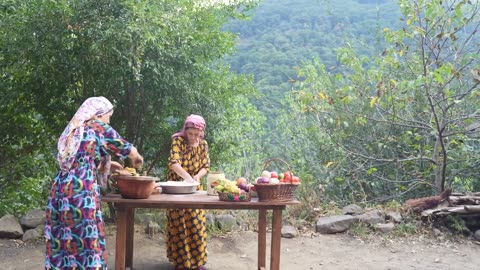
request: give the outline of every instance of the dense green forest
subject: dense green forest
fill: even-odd
[[[56,140],[80,103],[89,96],[104,95],[116,105],[111,125],[138,147],[151,174],[163,177],[171,135],[180,128],[184,117],[191,113],[202,114],[208,122],[206,135],[211,151],[212,169],[224,171],[230,179],[241,175],[253,180],[260,173],[266,160],[274,157],[284,159],[302,180],[296,196],[305,204],[316,206],[326,201],[368,203],[376,203],[434,194],[447,187],[462,191],[480,189],[479,171],[480,81],[478,28],[480,24],[478,1],[379,0],[295,0],[235,1],[230,5],[199,5],[197,1],[150,0],[94,1],[3,0],[0,6],[0,153],[0,213],[21,213],[32,207],[43,207],[55,170]],[[272,164],[272,170],[287,170],[283,164]]]
[[[223,28],[239,35],[236,54],[228,58],[228,62],[235,72],[243,74],[253,74],[256,86],[266,98],[253,102],[270,118],[276,116],[275,112],[284,96],[292,87],[291,81],[298,79],[294,68],[301,66],[303,62],[316,58],[328,67],[337,67],[337,58],[336,49],[350,43],[360,54],[371,55],[381,52],[385,45],[382,33],[384,27],[400,27],[400,16],[399,7],[392,1],[349,1],[301,0],[297,1],[289,0],[283,0],[277,1],[267,0],[262,2],[260,6],[251,12],[251,19],[247,21],[234,21]]]

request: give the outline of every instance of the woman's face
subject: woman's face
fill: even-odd
[[[201,130],[199,129],[193,128],[189,128],[185,131],[187,139],[189,144],[193,144],[192,145],[199,142],[200,134],[201,136]]]
[[[97,118],[101,121],[107,124],[111,123],[110,122],[110,119],[113,113],[113,110],[110,110],[112,111],[106,113],[99,117]]]

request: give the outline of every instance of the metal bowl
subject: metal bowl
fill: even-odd
[[[136,199],[144,199],[148,198],[151,194],[155,186],[155,181],[160,179],[156,177],[144,176],[119,175],[115,177],[117,181],[117,185],[120,193],[123,198]]]
[[[198,184],[200,183],[189,183],[182,181],[169,181],[165,182],[161,182],[157,184],[160,185],[162,189],[162,193],[173,194],[187,194],[196,192]]]

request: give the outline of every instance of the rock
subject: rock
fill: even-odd
[[[150,221],[147,225],[145,230],[148,235],[153,236],[155,234],[160,232],[161,230],[161,228],[159,224],[153,221]]]
[[[480,241],[480,230],[476,230],[474,234],[474,239]]]
[[[31,229],[35,228],[40,225],[44,225],[46,219],[45,214],[45,210],[41,209],[33,209],[20,218],[20,224],[26,227],[27,228]]]
[[[206,225],[209,226],[214,226],[215,224],[215,216],[212,214],[207,213],[205,216],[206,221]]]
[[[364,213],[364,210],[359,206],[355,204],[351,204],[346,206],[342,209],[342,214],[345,215],[358,215]]]
[[[397,212],[390,212],[386,214],[386,219],[389,220],[390,220],[396,223],[400,223],[403,219],[401,213]]]
[[[376,225],[376,229],[384,233],[387,233],[393,231],[395,227],[394,223],[379,223]]]
[[[282,237],[287,238],[293,238],[297,236],[297,231],[294,226],[289,225],[285,225],[287,226],[282,226],[282,228],[281,233]]]
[[[221,230],[228,231],[232,231],[238,229],[240,229],[235,218],[231,215],[217,215],[215,218],[216,223]]]
[[[438,236],[442,235],[441,229],[440,231],[438,228],[434,228],[433,230],[433,234],[436,236]]]
[[[39,234],[38,230],[36,229],[29,229],[24,233],[22,237],[22,241],[27,242],[29,242],[37,240],[37,239],[42,237],[43,234]]]
[[[357,216],[359,221],[371,225],[375,225],[379,223],[384,223],[385,221],[384,215],[382,211],[380,210],[373,210],[371,211],[370,211],[361,215]]]
[[[339,216],[335,216],[321,217],[321,218],[317,220],[316,227],[316,232],[318,232],[324,234],[329,234],[342,232],[348,230],[350,227],[357,219],[355,216],[347,215],[337,215]]]
[[[45,225],[40,225],[36,227],[35,230],[43,237],[45,233]]]
[[[0,218],[0,238],[10,238],[8,239],[18,238],[22,236],[24,232],[20,224],[15,216],[8,214]]]

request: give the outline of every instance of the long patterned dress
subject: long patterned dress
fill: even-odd
[[[113,154],[125,159],[130,152],[132,145],[121,137],[112,127],[100,121],[94,120],[86,123],[83,138],[70,171],[66,172],[59,171],[54,178],[54,182],[51,188],[46,209],[46,224],[45,228],[46,250],[45,269],[59,270],[70,269],[80,270],[107,269],[106,263],[105,238],[101,208],[100,193],[100,188],[97,182],[97,166],[102,156]]]
[[[205,210],[199,209],[167,209],[167,223],[166,234],[167,256],[176,269],[195,269],[207,263],[207,248],[206,237],[207,239],[206,227]],[[172,142],[169,164],[178,163],[192,176],[196,174],[204,167],[208,172],[210,167],[210,162],[207,142],[203,139],[196,148],[189,145],[183,137],[173,137]],[[181,177],[176,174],[173,170],[168,170],[167,175],[168,180],[173,181],[182,181]]]

